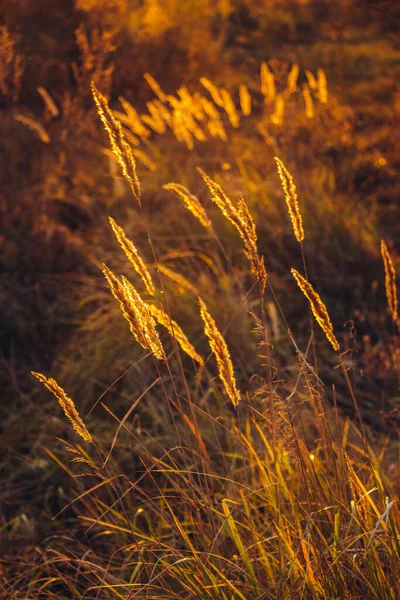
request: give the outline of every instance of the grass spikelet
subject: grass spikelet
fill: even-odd
[[[92,443],[93,441],[92,437],[82,420],[78,412],[72,399],[70,399],[62,388],[57,383],[53,378],[48,378],[40,373],[31,371],[31,374],[49,389],[56,398],[63,409],[65,414],[70,421],[75,430],[84,440]]]
[[[144,73],[144,78],[148,84],[151,89],[161,102],[164,103],[166,102],[166,96],[158,82],[155,79],[151,74],[147,73]]]
[[[287,90],[289,94],[293,94],[296,90],[297,88],[297,84],[299,73],[299,68],[298,64],[293,64],[293,65],[289,73],[287,80]]]
[[[164,189],[170,190],[175,192],[183,201],[186,207],[192,214],[203,226],[207,228],[211,228],[212,224],[204,208],[201,204],[198,198],[194,195],[186,188],[182,185],[175,183],[168,183],[163,186]]]
[[[242,113],[245,117],[250,115],[252,110],[251,101],[251,96],[249,92],[248,88],[246,85],[242,84],[239,88],[239,93],[240,105]]]
[[[202,77],[201,79],[200,77],[200,82],[210,94],[213,100],[216,105],[221,107],[222,109],[224,106],[224,101],[221,95],[219,88],[210,80],[204,77]]]
[[[260,71],[261,77],[261,90],[263,95],[266,99],[273,100],[276,95],[274,75],[270,70],[266,62],[262,62]]]
[[[237,227],[237,214],[236,210],[234,206],[229,198],[222,189],[221,186],[211,179],[202,169],[198,168],[198,170],[212,195],[212,199],[217,205],[225,216]]]
[[[205,97],[200,95],[198,99],[199,102],[206,115],[211,119],[217,120],[220,119],[220,114],[218,110],[212,102]]]
[[[267,279],[263,258],[259,256],[257,248],[257,236],[255,222],[243,198],[239,195],[237,206],[236,208],[229,198],[218,184],[212,180],[200,169],[198,169],[212,195],[212,199],[220,209],[223,214],[228,218],[238,231],[244,243],[244,252],[251,264],[252,271],[256,276],[259,281],[261,288],[263,294]]]
[[[120,304],[124,317],[128,322],[132,333],[139,344],[144,348],[151,351],[155,357],[161,360],[165,360],[165,353],[155,326],[155,322],[147,306],[140,296],[136,289],[123,276],[120,280],[107,266],[103,264],[102,269],[114,297]]]
[[[315,117],[313,101],[311,95],[309,86],[306,84],[304,84],[302,89],[304,101],[305,103],[305,109],[307,118],[311,119]]]
[[[204,365],[204,360],[197,352],[193,345],[192,345],[179,325],[175,321],[170,318],[168,314],[158,307],[154,305],[148,304],[148,307],[152,315],[157,321],[159,323],[167,329],[170,335],[176,339],[182,350],[202,366]]]
[[[235,408],[238,406],[241,398],[237,387],[230,355],[226,342],[218,329],[214,320],[210,314],[203,300],[199,297],[200,312],[204,325],[204,331],[209,340],[209,343],[217,362],[220,379],[223,383],[226,391]]]
[[[140,204],[140,186],[136,171],[136,163],[129,145],[125,139],[121,124],[114,116],[108,105],[107,99],[100,93],[92,81],[91,86],[92,93],[101,120],[109,136],[111,147],[118,160],[124,176],[129,183],[132,191],[136,199]]]
[[[207,129],[212,137],[215,138],[219,138],[224,141],[227,141],[227,135],[221,119],[217,118],[219,119],[211,119],[207,124]]]
[[[134,134],[135,134],[142,138],[149,138],[150,132],[144,125],[138,113],[134,107],[126,100],[122,97],[119,97],[119,100],[126,114],[124,121],[132,130]]]
[[[326,104],[328,102],[328,98],[327,81],[325,73],[322,69],[318,69],[318,78],[317,82],[318,94],[319,99],[322,104]]]
[[[21,114],[17,114],[14,119],[16,120],[24,125],[37,134],[37,135],[43,143],[49,144],[51,140],[50,137],[43,126],[35,120],[31,118]]]
[[[198,296],[198,291],[185,277],[162,264],[158,263],[157,267],[159,272],[161,273],[176,283],[182,288],[190,293],[194,294],[194,295]]]
[[[304,240],[304,232],[301,213],[300,212],[297,196],[296,187],[292,177],[282,162],[278,157],[274,157],[275,161],[276,161],[278,173],[280,178],[286,201],[296,240],[300,243]]]
[[[285,101],[282,95],[278,95],[276,98],[275,104],[274,111],[271,115],[271,120],[275,125],[280,126],[283,124],[283,120],[285,105]]]
[[[307,79],[309,87],[314,91],[317,91],[318,87],[317,81],[315,77],[311,71],[307,70],[305,72]]]
[[[48,111],[51,115],[53,117],[57,117],[59,113],[59,110],[55,102],[47,90],[43,87],[38,87],[37,90],[38,92],[41,96]]]
[[[160,106],[167,110],[165,106],[157,100],[154,101],[148,102],[147,101],[146,105],[155,125],[157,126],[157,132],[161,134],[165,133],[166,129],[166,123],[163,117],[160,113],[159,106]]]
[[[221,88],[221,95],[223,102],[223,107],[227,114],[231,124],[234,128],[238,128],[240,123],[240,119],[234,102],[231,95],[228,90]]]
[[[259,256],[257,246],[257,237],[256,226],[253,218],[244,199],[239,195],[237,207],[238,222],[241,224],[237,228],[245,245],[244,252],[250,262],[252,271],[259,281],[261,288],[261,293],[263,294],[265,290],[267,279],[267,275],[263,258]]]
[[[296,269],[292,268],[291,272],[301,290],[309,301],[312,311],[317,322],[323,330],[328,340],[335,351],[340,351],[340,346],[336,337],[333,331],[333,327],[326,307],[319,295],[313,288],[312,286]]]
[[[390,312],[392,316],[393,321],[396,322],[398,318],[398,301],[397,297],[396,274],[395,268],[386,244],[384,240],[381,240],[381,253],[384,265],[385,275],[385,285],[387,300]]]
[[[145,152],[136,148],[132,148],[132,152],[136,159],[140,162],[151,171],[154,172],[157,170],[157,166]]]
[[[172,123],[172,116],[167,106],[160,101],[158,100],[153,100],[151,103],[152,107],[153,105],[153,110],[156,110],[160,118],[166,123],[168,127],[171,127]]]
[[[109,216],[109,221],[112,229],[122,249],[134,268],[141,278],[149,294],[154,296],[156,292],[151,276],[137,249],[132,242],[126,235],[122,227],[121,227]]]

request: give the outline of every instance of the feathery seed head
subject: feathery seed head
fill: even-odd
[[[381,240],[381,253],[384,264],[385,276],[385,286],[388,305],[392,316],[393,321],[397,322],[398,316],[398,301],[397,297],[396,274],[395,268],[386,244],[384,240]]]
[[[109,216],[109,221],[112,228],[121,247],[130,261],[132,265],[141,278],[149,294],[155,295],[156,291],[150,274],[144,262],[138,252],[132,241],[128,239],[123,229]]]
[[[233,367],[229,351],[226,342],[218,329],[214,320],[211,316],[203,300],[199,297],[200,312],[204,325],[204,331],[209,340],[209,343],[217,362],[219,376],[224,385],[226,392],[236,409],[241,399],[240,394],[237,388]]]
[[[130,146],[127,142],[123,133],[121,124],[114,116],[109,107],[106,97],[100,93],[92,81],[91,88],[94,100],[101,120],[109,136],[111,146],[112,150],[117,158],[125,178],[129,183],[132,191],[136,199],[140,204],[140,186],[136,171],[136,163]]]
[[[128,322],[132,333],[139,344],[144,348],[151,351],[155,357],[161,360],[165,360],[165,353],[155,326],[155,322],[149,310],[137,291],[131,283],[124,277],[118,278],[107,266],[103,264],[102,269],[114,298],[119,302],[123,315]]]
[[[57,399],[63,409],[65,414],[72,424],[73,427],[78,434],[86,441],[93,442],[92,436],[88,431],[79,414],[72,399],[67,396],[65,392],[57,383],[53,378],[48,378],[40,373],[31,371],[31,374],[49,389]]]
[[[174,337],[184,352],[185,352],[192,358],[202,366],[204,365],[204,360],[197,352],[179,325],[173,320],[160,308],[154,305],[149,304],[148,307],[152,315],[160,324],[166,328],[171,336]]]
[[[297,196],[296,187],[292,177],[282,162],[278,157],[274,157],[275,161],[276,161],[278,173],[280,178],[286,201],[296,240],[300,243],[304,240],[304,232],[301,213],[300,212]]]
[[[175,192],[183,201],[186,207],[193,215],[203,226],[207,228],[211,228],[212,224],[204,208],[201,204],[198,198],[194,195],[186,188],[182,185],[174,183],[168,183],[163,186],[164,189],[171,190]]]
[[[312,286],[296,269],[292,268],[291,272],[301,290],[308,300],[315,318],[317,322],[323,330],[328,340],[335,351],[339,351],[340,347],[339,343],[333,331],[333,327],[326,307],[319,295],[313,288]]]

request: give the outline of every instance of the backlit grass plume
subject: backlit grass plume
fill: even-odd
[[[202,77],[201,79],[200,77],[200,82],[207,90],[210,94],[214,102],[217,106],[224,107],[224,102],[219,88],[210,80],[208,78]]]
[[[286,201],[296,240],[300,243],[304,240],[304,232],[301,213],[300,212],[297,196],[296,187],[292,177],[282,162],[278,157],[274,157],[275,161],[276,161],[278,173],[280,178]]]
[[[204,365],[204,360],[197,352],[179,325],[175,321],[170,318],[168,314],[158,307],[154,305],[148,304],[147,306],[153,316],[162,326],[166,328],[171,336],[174,337],[184,352],[201,365]]]
[[[220,94],[221,92],[221,97],[223,101],[223,107],[228,116],[229,120],[231,124],[234,128],[238,128],[240,123],[240,118],[236,108],[235,104],[231,95],[226,89],[222,88]]]
[[[112,228],[121,247],[130,261],[134,268],[141,278],[147,290],[150,295],[155,295],[156,291],[150,274],[138,251],[131,240],[128,239],[123,229],[109,216],[109,221]]]
[[[384,265],[385,275],[385,284],[387,300],[390,312],[392,316],[393,321],[397,322],[398,316],[398,302],[397,295],[396,276],[396,272],[386,244],[384,240],[381,240],[381,253]]]
[[[207,228],[211,228],[212,224],[204,208],[201,204],[198,198],[194,195],[186,188],[182,185],[175,183],[168,183],[163,186],[164,189],[171,190],[175,192],[183,201],[186,207],[192,214],[203,226]]]
[[[107,100],[104,95],[100,93],[92,81],[91,86],[92,93],[101,120],[109,136],[111,147],[113,152],[117,158],[122,170],[124,176],[129,183],[132,191],[136,199],[140,202],[140,185],[136,170],[136,163],[130,146],[126,140],[123,133],[121,124],[114,116],[108,105]]]
[[[167,277],[172,281],[173,281],[179,286],[193,295],[198,296],[198,291],[196,287],[182,275],[179,273],[160,263],[158,263],[157,266],[158,271]]]
[[[240,104],[241,110],[244,116],[249,116],[251,113],[252,108],[251,105],[251,96],[249,92],[248,88],[246,85],[242,84],[239,89],[239,94]]]
[[[200,169],[198,169],[212,195],[212,199],[217,205],[223,213],[237,229],[244,243],[244,253],[250,262],[252,271],[256,276],[259,282],[263,293],[266,285],[267,277],[263,258],[259,256],[257,246],[257,235],[255,223],[244,199],[239,195],[237,206],[235,207],[229,198],[218,184],[212,180]]]
[[[40,373],[31,371],[31,374],[47,387],[57,399],[63,409],[66,416],[67,416],[76,432],[85,440],[92,443],[93,441],[92,437],[82,420],[78,412],[72,399],[70,399],[62,388],[57,383],[53,378],[48,378]]]
[[[340,346],[333,331],[333,327],[326,307],[319,295],[313,288],[312,286],[296,269],[292,268],[291,272],[298,284],[301,290],[307,298],[310,304],[313,313],[316,320],[324,332],[328,340],[336,352],[340,350]]]
[[[166,95],[162,89],[161,88],[159,84],[151,74],[145,72],[144,77],[149,86],[154,93],[162,103],[166,102]]]
[[[128,322],[132,333],[139,344],[144,348],[152,352],[156,358],[162,360],[166,359],[164,350],[157,331],[154,319],[149,309],[133,285],[128,282],[125,277],[118,278],[107,266],[103,264],[102,269],[114,297],[120,304],[124,317]]]
[[[209,340],[209,343],[217,362],[220,379],[223,383],[227,394],[235,407],[237,407],[241,398],[237,387],[230,355],[227,345],[222,335],[218,329],[214,320],[210,314],[203,300],[199,297],[200,313],[204,323],[204,330]]]

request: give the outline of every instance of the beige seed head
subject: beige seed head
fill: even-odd
[[[235,407],[237,407],[241,399],[240,394],[237,388],[233,367],[229,351],[226,342],[218,329],[214,320],[211,316],[203,300],[199,297],[200,313],[204,323],[204,331],[209,340],[209,343],[217,362],[219,376],[224,385],[227,394]]]
[[[73,401],[67,396],[65,392],[57,383],[53,378],[48,378],[40,373],[31,371],[31,374],[35,377],[49,389],[57,399],[63,409],[65,414],[72,424],[73,427],[78,434],[86,441],[93,442],[91,434],[89,433],[78,412]]]
[[[312,311],[317,322],[323,330],[328,340],[335,351],[340,351],[340,346],[334,334],[332,324],[326,307],[321,298],[311,285],[296,269],[292,268],[291,272],[301,290],[309,301]]]

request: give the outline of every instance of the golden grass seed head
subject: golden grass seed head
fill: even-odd
[[[335,351],[340,351],[340,345],[333,331],[333,327],[326,307],[319,295],[313,288],[312,286],[296,269],[292,268],[291,272],[301,290],[308,300],[315,318],[317,322],[323,330],[328,340]]]
[[[394,265],[390,255],[386,243],[382,238],[381,243],[381,253],[384,265],[385,275],[385,286],[388,305],[392,316],[393,321],[396,322],[398,318],[398,304],[396,280],[396,273]]]
[[[151,304],[147,304],[148,308],[155,319],[168,330],[169,334],[176,339],[182,350],[202,366],[204,365],[204,360],[197,352],[193,345],[192,345],[179,325],[166,313],[160,308]]]
[[[204,208],[201,204],[198,198],[190,192],[187,188],[182,185],[175,183],[169,183],[164,185],[163,184],[163,188],[169,190],[174,191],[183,201],[186,207],[192,214],[203,226],[207,228],[211,228],[212,224]]]
[[[274,157],[275,161],[276,161],[278,173],[280,178],[286,201],[296,240],[300,243],[304,240],[304,232],[301,213],[299,207],[296,188],[292,177],[282,162],[278,157]]]
[[[237,388],[233,367],[229,351],[226,343],[222,335],[218,329],[214,320],[210,314],[206,305],[202,299],[198,298],[200,306],[200,312],[204,325],[204,331],[209,340],[209,343],[217,362],[219,376],[224,385],[225,390],[235,408],[238,406],[241,398],[240,393]]]
[[[132,265],[141,278],[149,294],[155,296],[156,290],[150,274],[136,247],[135,247],[133,243],[126,235],[122,227],[121,227],[109,216],[109,221],[112,229],[121,247],[130,261]]]
[[[57,383],[53,378],[48,378],[44,375],[40,373],[31,371],[31,374],[49,389],[57,399],[65,414],[70,421],[75,430],[84,440],[92,443],[93,441],[92,437],[82,420],[78,412],[72,399],[70,399],[62,388]]]

